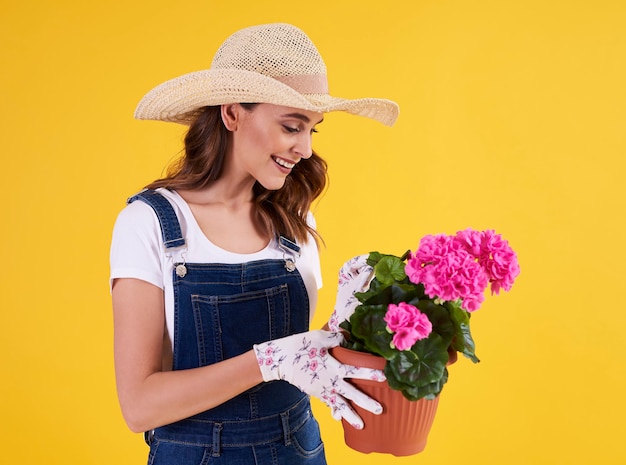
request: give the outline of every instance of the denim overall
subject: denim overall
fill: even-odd
[[[293,261],[299,252],[298,246],[281,237],[279,243],[285,252],[285,260],[260,260],[238,264],[219,264],[176,263],[173,272],[173,287],[175,304],[173,370],[182,370],[213,364],[246,352],[255,344],[308,330],[309,316],[308,295],[303,281]],[[216,407],[186,419],[146,432],[146,441],[150,446],[148,465],[185,465],[216,464],[241,465],[290,464],[325,465],[326,461],[318,425],[311,412],[308,396],[283,380],[260,384]],[[175,249],[185,244],[177,217],[169,201],[158,192],[146,190],[132,197],[128,201],[142,200],[153,208],[159,220],[165,249]]]

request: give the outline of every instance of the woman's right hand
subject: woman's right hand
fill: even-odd
[[[255,345],[254,348],[264,381],[283,380],[288,382],[308,394],[320,399],[331,408],[333,418],[337,420],[343,418],[357,429],[363,428],[363,421],[349,404],[348,399],[364,409],[376,414],[382,413],[381,405],[351,385],[346,379],[351,378],[384,381],[385,377],[382,371],[368,368],[361,368],[343,364],[330,355],[328,349],[339,346],[343,340],[342,333],[320,330],[316,330],[297,334]]]

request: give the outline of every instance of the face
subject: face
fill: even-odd
[[[222,106],[222,116],[227,128],[232,132],[232,143],[229,161],[231,171],[253,178],[268,190],[280,189],[284,184],[286,178],[300,161],[312,156],[312,136],[317,126],[324,119],[321,113],[270,104],[258,104],[249,110],[238,104]]]

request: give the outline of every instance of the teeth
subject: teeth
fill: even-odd
[[[294,163],[290,163],[280,158],[274,158],[275,162],[280,165],[286,168],[290,169],[294,167],[295,165]]]

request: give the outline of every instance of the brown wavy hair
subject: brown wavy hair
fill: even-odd
[[[306,221],[312,202],[321,195],[327,185],[327,163],[314,151],[310,158],[301,160],[287,177],[284,186],[278,190],[268,190],[256,182],[253,188],[253,197],[257,207],[256,212],[266,231],[273,235],[281,234],[300,243],[306,242],[309,233],[318,241],[322,238]],[[206,187],[221,177],[228,146],[228,131],[224,125],[221,116],[220,106],[207,106],[199,110],[184,139],[184,155],[168,167],[166,176],[149,184],[146,188],[153,189],[157,188],[194,190]],[[252,112],[257,104],[241,104],[246,109]]]

